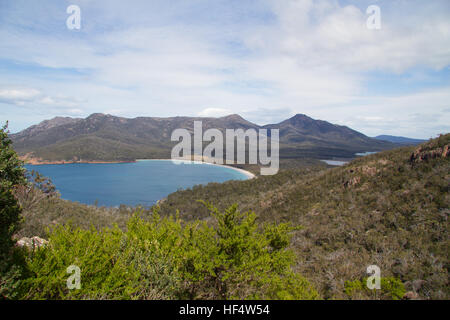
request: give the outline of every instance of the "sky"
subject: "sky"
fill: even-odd
[[[84,117],[97,112],[126,117],[149,116],[157,117],[182,116],[222,116],[236,113],[257,124],[278,123],[298,113],[355,129],[369,136],[385,134],[427,139],[450,131],[450,0],[190,0],[132,0],[128,1],[104,0],[0,0],[0,124],[8,120],[10,132],[17,132],[43,120],[59,116]],[[66,22],[70,15],[66,10],[71,5],[78,5],[81,15],[80,29],[68,29]],[[373,14],[366,9],[374,5],[380,9],[380,29],[368,28],[367,21]]]

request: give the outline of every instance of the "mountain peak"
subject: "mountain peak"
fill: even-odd
[[[34,128],[44,129],[48,129],[62,125],[75,122],[79,120],[79,118],[63,117],[55,117],[49,120],[45,120],[34,126]]]
[[[304,114],[297,114],[292,117],[286,120],[285,119],[285,123],[289,123],[295,126],[296,125],[303,125],[307,123],[312,123],[317,121],[314,119]]]
[[[314,119],[304,114],[297,114],[295,115],[289,119],[287,120],[314,120]]]
[[[94,113],[90,115],[85,119],[95,119],[107,117],[108,115],[101,113]]]
[[[243,118],[238,114],[232,114],[230,115],[229,115],[222,117],[222,119],[233,120],[246,120]]]
[[[312,119],[310,117],[305,114],[298,113],[291,118],[308,118]]]
[[[83,159],[99,160],[124,160],[144,158],[169,157],[173,145],[170,139],[170,132],[175,128],[192,129],[192,122],[200,118],[190,117],[160,118],[143,117],[131,119],[118,117],[101,113],[95,113],[84,119],[78,118],[57,118],[29,128],[12,136],[16,150],[22,155],[32,152],[43,159],[50,160],[57,157],[57,160],[71,159],[82,155]],[[303,114],[298,114],[280,123],[263,126],[251,123],[237,114],[232,114],[221,118],[202,118],[205,128],[216,128],[220,130],[233,129],[279,129],[280,143],[284,146],[280,153],[292,158],[299,157],[352,157],[355,152],[377,151],[395,146],[391,143],[369,138],[358,132],[342,126],[335,125],[325,121],[315,120]],[[106,156],[98,150],[105,151]],[[63,154],[61,150],[68,151]]]

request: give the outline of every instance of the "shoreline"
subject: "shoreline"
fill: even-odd
[[[184,163],[199,164],[213,165],[216,166],[229,168],[239,172],[245,175],[248,179],[248,180],[256,178],[256,175],[246,170],[227,165],[222,164],[218,164],[207,162],[195,160],[172,159],[136,159],[136,162],[143,161],[168,161]]]
[[[249,180],[256,178],[256,175],[246,170],[234,167],[229,165],[219,164],[195,160],[171,159],[137,159],[133,161],[62,161],[64,160],[56,161],[41,161],[37,159],[23,158],[20,160],[24,161],[25,165],[52,165],[75,164],[109,164],[132,163],[136,163],[140,161],[166,161],[190,163],[203,164],[212,165],[229,168],[239,172],[245,175]]]
[[[117,161],[95,160],[81,160],[83,159],[77,160],[42,160],[44,159],[37,157],[33,157],[32,153],[27,153],[27,154],[20,156],[19,157],[20,160],[24,162],[25,165],[49,165],[72,164],[78,164],[76,163],[85,164],[104,164],[125,163],[133,163],[137,161],[135,160]]]
[[[26,165],[52,165],[73,164],[109,164],[128,163],[134,163],[137,161],[84,161],[46,161],[28,160],[30,159],[26,160],[21,159],[24,163]]]

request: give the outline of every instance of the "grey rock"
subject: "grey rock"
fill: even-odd
[[[39,248],[47,245],[48,243],[48,241],[39,237],[35,236],[31,238],[25,237],[24,237],[17,241],[16,246],[20,247],[35,248]]]

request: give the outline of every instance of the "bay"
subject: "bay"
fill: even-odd
[[[193,162],[173,162],[169,160],[144,160],[131,163],[112,163],[104,164],[90,163],[35,165],[25,165],[28,171],[34,170],[45,176],[50,178],[64,199],[92,205],[97,201],[98,205],[116,207],[122,204],[133,206],[139,205],[150,206],[171,193],[181,189],[191,188],[196,185],[205,184],[212,182],[224,182],[230,180],[245,180],[250,177],[244,173],[229,167]]]

